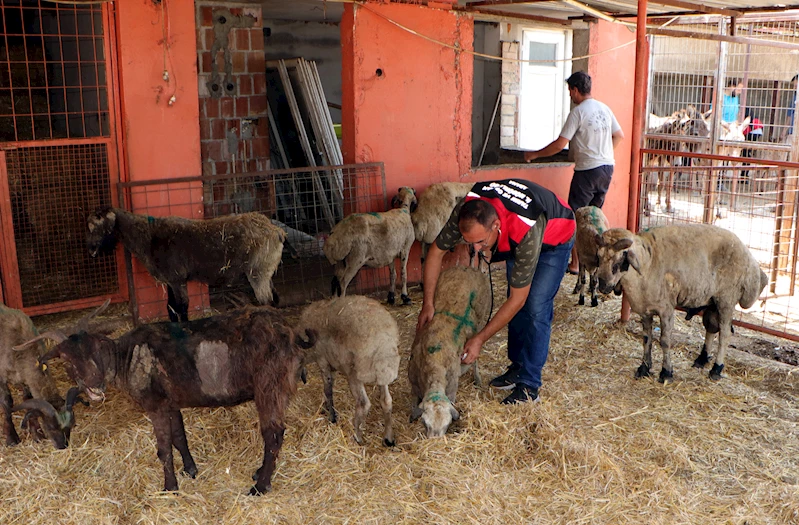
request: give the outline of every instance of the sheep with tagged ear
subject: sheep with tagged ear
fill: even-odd
[[[420,242],[422,250],[420,261],[424,264],[429,247],[435,240],[449,218],[458,202],[472,189],[473,183],[444,182],[431,185],[421,193],[418,199],[418,205],[411,215],[416,240]]]
[[[28,411],[23,420],[23,427],[27,427],[35,440],[39,440],[42,434],[51,440],[54,446],[60,450],[68,446],[69,434],[74,423],[72,412],[73,400],[68,399],[66,405],[60,395],[48,371],[39,366],[38,359],[47,352],[31,319],[23,312],[0,304],[0,408],[2,412],[5,441],[7,445],[14,445],[20,442],[12,420],[12,412],[23,410]],[[23,392],[23,401],[15,406],[10,392],[9,384],[21,385]],[[88,326],[88,321],[106,308],[110,301],[106,301],[101,307],[78,322],[78,327]],[[36,341],[38,344],[21,346],[27,341]]]
[[[89,216],[88,221],[87,246],[91,255],[95,256],[98,252],[113,249],[119,241],[141,261],[153,278],[168,285],[168,314],[171,321],[187,321],[189,305],[187,281],[199,281],[210,285],[231,283],[243,277],[249,282],[259,303],[265,305],[277,300],[272,291],[272,277],[280,264],[286,233],[260,213],[247,213],[204,220],[192,220],[179,217],[167,217],[159,218],[134,214],[118,208],[104,208]]]
[[[724,365],[724,359],[732,324],[732,318],[736,305],[746,308],[752,307],[769,280],[752,254],[735,233],[715,226],[702,224],[658,226],[636,235],[626,229],[615,228],[597,236],[599,267],[597,273],[600,292],[609,293],[620,281],[632,310],[641,316],[644,332],[643,342],[644,350],[643,359],[635,374],[637,378],[648,376],[652,367],[653,317],[658,314],[661,324],[660,344],[663,352],[663,360],[660,381],[665,382],[674,378],[670,352],[675,308],[680,307],[688,309],[690,314],[704,309],[703,322],[706,329],[705,345],[694,363],[695,367],[704,367],[708,362],[708,352],[717,332],[719,339],[715,362],[709,374],[710,379],[719,381]]]
[[[325,255],[330,263],[335,266],[335,276],[332,283],[332,293],[344,296],[350,282],[364,265],[373,268],[390,267],[390,290],[388,294],[388,303],[394,305],[396,280],[395,259],[400,258],[402,284],[401,297],[403,304],[410,304],[411,300],[407,290],[407,265],[410,249],[415,239],[411,215],[415,209],[417,201],[414,190],[408,187],[401,187],[398,194],[392,201],[396,208],[385,212],[361,213],[351,214],[335,225],[323,248]]]
[[[437,308],[433,318],[415,337],[408,366],[408,375],[411,386],[411,422],[421,417],[429,437],[439,437],[444,435],[452,421],[460,417],[454,405],[460,377],[470,366],[461,364],[461,357],[466,341],[481,330],[488,321],[491,307],[491,288],[488,275],[477,269],[469,267],[452,267],[440,273],[435,292],[435,304]],[[480,379],[476,360],[472,366],[475,384],[479,386]]]
[[[596,271],[598,266],[596,236],[603,233],[609,228],[608,220],[600,208],[593,206],[586,206],[575,211],[576,227],[576,238],[575,243],[579,260],[579,268],[577,282],[571,294],[579,294],[579,305],[585,305],[585,297],[583,291],[585,283],[585,275],[588,274],[589,284],[589,292],[591,296],[591,307],[599,306],[596,291]]]
[[[337,416],[333,401],[333,390],[334,374],[337,371],[346,376],[356,402],[353,424],[357,443],[363,444],[362,425],[371,407],[364,385],[369,384],[379,385],[385,427],[383,444],[387,446],[395,446],[392,424],[392,400],[388,386],[397,378],[400,359],[398,351],[399,332],[396,322],[386,309],[373,299],[362,296],[348,296],[313,303],[304,310],[297,328],[299,332],[311,330],[317,334],[317,343],[306,353],[305,361],[315,361],[319,365],[324,383],[325,405],[330,422],[335,423]]]

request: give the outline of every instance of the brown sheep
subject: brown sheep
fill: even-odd
[[[575,213],[576,225],[576,238],[575,245],[577,250],[579,262],[579,268],[577,282],[572,293],[575,294],[579,293],[579,305],[585,305],[585,297],[583,292],[586,272],[589,277],[589,292],[591,296],[591,307],[599,306],[596,291],[596,271],[598,266],[596,236],[603,233],[609,228],[608,220],[600,208],[593,206],[587,206],[578,209]]]
[[[430,185],[419,197],[416,209],[411,215],[416,240],[420,242],[422,250],[420,261],[424,264],[428,249],[445,225],[457,204],[472,189],[473,183],[444,182]]]

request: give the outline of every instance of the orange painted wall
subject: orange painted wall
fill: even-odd
[[[470,50],[473,44],[473,19],[469,15],[415,5],[370,3],[365,7],[346,6],[341,25],[343,69],[343,150],[345,162],[385,162],[387,190],[390,194],[404,184],[420,190],[434,182],[449,181],[471,182],[517,177],[535,181],[566,199],[573,172],[572,165],[519,165],[471,169],[471,141],[473,58],[467,54],[456,55],[454,50],[429,41],[394,26],[383,17],[389,18],[423,35]],[[634,45],[589,60],[589,70],[594,80],[594,95],[611,107],[628,137],[632,120],[632,90],[634,74]],[[616,149],[616,171],[605,206],[611,225],[624,226],[626,218],[630,147],[629,138]],[[604,50],[633,39],[634,35],[623,27],[602,22],[591,26],[590,53]],[[410,279],[419,279],[419,257],[412,253],[409,265]]]
[[[121,90],[124,173],[129,181],[137,181],[192,176],[201,174],[194,2],[164,0],[159,5],[149,1],[117,2],[117,49]],[[174,215],[202,218],[202,190],[198,187],[191,190],[169,189],[165,185],[161,191],[148,192],[146,201],[138,198],[133,201],[134,209],[153,215]],[[141,317],[166,316],[166,291],[156,285],[142,266],[134,260],[134,278]],[[162,15],[168,30],[169,55],[166,62],[171,81],[164,82]],[[200,304],[196,297],[203,297],[202,287],[192,285],[190,289],[192,307]],[[169,99],[174,95],[176,100],[170,106]]]

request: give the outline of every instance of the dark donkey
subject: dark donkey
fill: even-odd
[[[159,458],[163,464],[166,491],[178,490],[173,462],[172,445],[181,453],[185,472],[193,478],[198,470],[189,450],[180,408],[232,406],[254,399],[257,408],[264,447],[263,463],[254,476],[256,482],[250,491],[250,495],[259,495],[270,490],[275,461],[283,442],[285,411],[295,389],[303,350],[312,347],[316,335],[307,331],[308,343],[296,336],[283,316],[273,308],[249,308],[186,323],[157,323],[140,326],[116,340],[83,332],[68,337],[52,332],[43,335],[59,340],[59,344],[41,358],[41,363],[58,356],[64,361],[69,374],[93,401],[102,399],[107,384],[112,383],[141,406],[153,423]]]

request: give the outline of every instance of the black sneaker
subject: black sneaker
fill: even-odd
[[[507,405],[510,404],[515,404],[525,402],[537,402],[540,400],[538,392],[538,389],[522,384],[517,384],[514,388],[510,395],[501,401],[501,404]]]
[[[515,387],[518,376],[521,369],[521,365],[517,363],[512,363],[508,368],[506,372],[491,380],[490,386],[501,390],[509,390]]]

